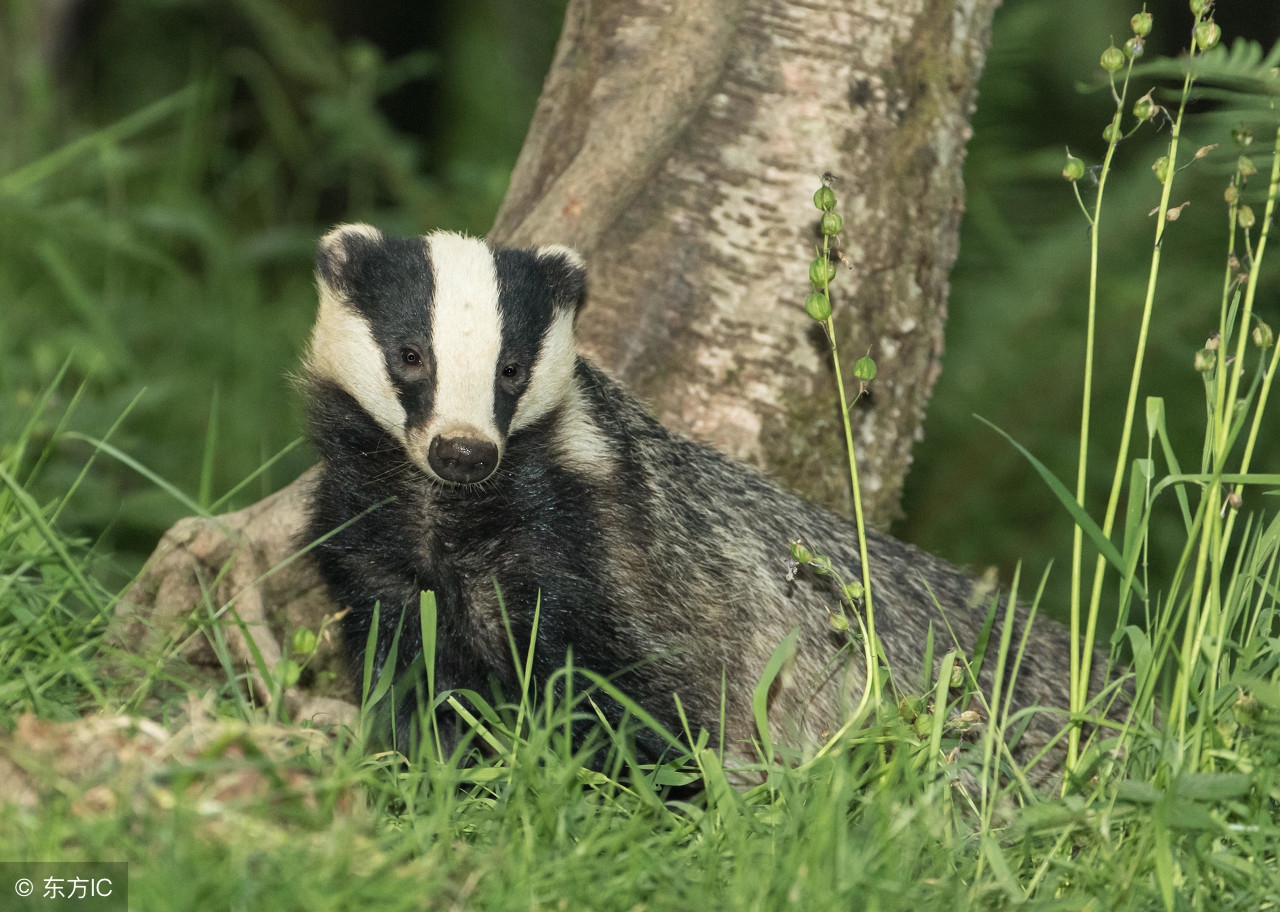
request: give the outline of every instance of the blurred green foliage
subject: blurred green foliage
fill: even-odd
[[[138,398],[112,443],[208,505],[301,434],[303,421],[288,379],[314,314],[311,257],[316,237],[338,220],[367,220],[407,234],[445,225],[478,233],[486,230],[503,194],[559,30],[564,0],[487,0],[471,4],[288,3],[281,0],[124,0],[78,3],[14,0],[0,9],[0,145],[0,441],[13,439],[29,408],[70,356],[72,367],[35,431],[33,452],[42,449],[75,389],[83,389],[71,426],[99,437]],[[186,509],[133,470],[103,458],[64,512],[63,523],[96,539],[104,532],[128,573]],[[85,442],[57,444],[32,490],[43,501],[67,490],[91,448]],[[288,481],[311,462],[306,450],[297,448],[236,497],[237,505],[250,502]]]
[[[1006,581],[1018,560],[1035,576],[1056,560],[1046,597],[1051,613],[1065,614],[1072,523],[1020,455],[973,417],[977,413],[1008,431],[1074,489],[1080,417],[1089,255],[1088,225],[1062,173],[1068,149],[1094,167],[1107,148],[1101,135],[1114,110],[1098,60],[1113,38],[1118,46],[1131,34],[1129,19],[1142,5],[1101,0],[1011,0],[998,12],[966,165],[966,212],[952,285],[943,364],[904,496],[905,519],[894,528],[902,536],[970,568],[998,564]],[[1198,147],[1218,146],[1179,174],[1172,203],[1191,202],[1166,236],[1146,368],[1140,394],[1166,397],[1171,428],[1185,464],[1198,464],[1206,414],[1201,377],[1192,368],[1194,354],[1217,326],[1229,237],[1223,193],[1242,151],[1232,140],[1232,129],[1247,120],[1258,140],[1250,149],[1263,172],[1250,183],[1254,202],[1264,196],[1277,117],[1268,100],[1199,89],[1189,112],[1182,165]],[[1168,144],[1168,123],[1145,127],[1120,146],[1100,238],[1103,247],[1089,508],[1100,516],[1111,479],[1146,287],[1160,186],[1149,168]],[[1214,8],[1226,46],[1246,35],[1270,49],[1280,35],[1280,5],[1223,1]],[[1177,57],[1188,46],[1193,18],[1184,0],[1145,3],[1155,18],[1145,57]],[[1268,269],[1258,292],[1261,318],[1280,326],[1280,271]],[[1156,85],[1156,100],[1172,103],[1174,81],[1139,75],[1133,83],[1133,101]],[[1253,466],[1263,472],[1280,469],[1280,439],[1262,441]],[[1159,535],[1177,533],[1176,522],[1150,525],[1156,554],[1176,554],[1177,541],[1161,550]],[[1095,189],[1087,176],[1079,184],[1088,204]],[[1135,441],[1131,457],[1146,455],[1144,434]]]
[[[558,35],[565,0],[486,0],[469,4],[318,0],[90,0],[82,3],[10,0],[0,11],[0,180],[0,442],[11,436],[69,356],[72,368],[32,439],[50,436],[72,390],[83,390],[72,425],[98,437],[135,401],[111,442],[209,505],[301,434],[300,405],[288,382],[315,307],[310,265],[315,236],[337,221],[363,219],[403,233],[443,226],[485,231],[501,199]],[[1092,164],[1099,160],[1108,105],[1093,62],[1114,34],[1124,38],[1135,5],[1103,0],[1009,0],[999,12],[970,145],[961,258],[954,275],[947,354],[908,488],[900,534],[957,561],[978,566],[1024,560],[1033,573],[1068,548],[1070,526],[1019,456],[970,417],[975,411],[998,423],[1066,478],[1074,469],[1085,293],[1087,227],[1060,172],[1066,146]],[[1200,389],[1190,359],[1214,321],[1225,243],[1221,190],[1236,152],[1225,146],[1190,169],[1182,189],[1193,202],[1169,240],[1146,387],[1171,399],[1185,439],[1198,439]],[[1117,415],[1132,359],[1133,319],[1144,286],[1156,184],[1147,171],[1160,137],[1150,128],[1125,145],[1104,240],[1115,252],[1104,280],[1096,450],[1101,466],[1115,447],[1105,415]],[[61,517],[76,533],[106,539],[128,572],[186,508],[123,464],[101,457]],[[1243,33],[1270,44],[1280,32],[1280,5],[1222,1],[1217,15],[1227,43]],[[43,502],[68,489],[91,447],[71,440],[55,445],[33,491]],[[1178,54],[1191,20],[1184,0],[1147,2],[1156,19],[1148,53]],[[1228,143],[1234,114],[1206,94],[1193,118],[1191,144]],[[280,486],[310,463],[301,447],[290,452],[235,498],[242,505]],[[1264,317],[1280,326],[1274,278],[1260,296]],[[1275,469],[1280,448],[1270,442],[1256,465]]]

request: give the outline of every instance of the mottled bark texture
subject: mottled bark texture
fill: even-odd
[[[839,239],[845,262],[832,292],[845,369],[870,348],[880,367],[871,398],[856,408],[864,504],[873,522],[885,526],[894,516],[941,352],[948,274],[955,257],[962,200],[961,163],[995,0],[858,0],[650,0],[650,2],[571,2],[558,52],[492,236],[507,244],[564,242],[586,253],[591,271],[590,302],[580,325],[585,350],[653,405],[663,422],[764,467],[791,488],[818,502],[850,513],[849,487],[833,379],[821,334],[802,312],[819,220],[810,200],[823,171],[835,173],[845,228]]]
[[[759,465],[809,499],[849,512],[848,478],[832,373],[822,336],[803,313],[808,264],[820,239],[811,198],[825,170],[838,176],[844,262],[832,290],[839,341],[848,364],[870,348],[880,367],[871,396],[855,408],[864,502],[874,523],[892,519],[939,364],[947,288],[962,207],[961,164],[995,0],[571,0],[557,53],[491,237],[506,245],[565,243],[586,254],[592,283],[580,330],[584,350],[650,402],[665,423]],[[253,583],[288,553],[309,473],[269,501],[219,520],[187,520],[168,533],[124,604],[115,637],[131,647],[174,638],[173,629],[200,604],[235,603],[262,655],[278,656],[284,617],[316,627],[324,608],[305,560],[277,572],[269,588]]]

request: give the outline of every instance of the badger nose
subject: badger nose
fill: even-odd
[[[498,450],[496,445],[486,440],[467,437],[446,437],[438,436],[432,439],[428,452],[428,458],[431,468],[443,479],[457,483],[476,483],[489,477],[495,469],[498,458]]]

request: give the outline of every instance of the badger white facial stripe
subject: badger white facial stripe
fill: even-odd
[[[321,283],[319,313],[312,335],[305,367],[313,377],[332,380],[353,396],[370,416],[400,440],[404,440],[405,411],[387,374],[384,353],[375,340],[366,320],[330,288]]]
[[[532,369],[529,385],[520,399],[510,425],[509,433],[513,433],[544,416],[567,396],[572,388],[572,372],[575,361],[574,316],[573,311],[563,310],[556,314],[543,339],[538,358]]]
[[[499,288],[491,252],[482,241],[441,232],[426,237],[434,282],[431,323],[436,372],[434,411],[430,424],[433,434],[465,429],[481,433],[496,444],[500,437],[494,421],[494,376],[502,345],[501,322],[498,306]]]

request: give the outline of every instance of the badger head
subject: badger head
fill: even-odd
[[[312,381],[335,384],[403,445],[411,460],[429,477],[445,484],[472,485],[490,478],[503,458],[507,437],[552,412],[570,391],[575,360],[574,321],[583,297],[585,274],[581,258],[569,248],[493,249],[480,240],[442,231],[412,239],[389,238],[368,225],[341,225],[321,239],[317,255],[319,310],[305,366]]]

